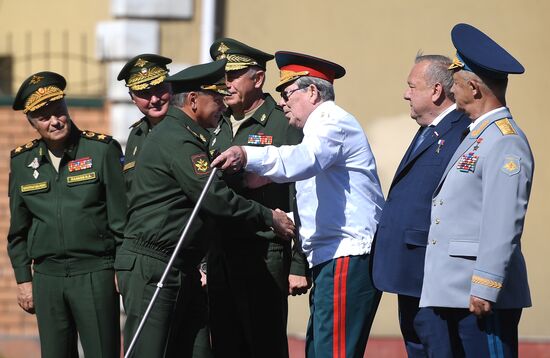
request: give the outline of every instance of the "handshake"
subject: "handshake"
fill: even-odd
[[[212,161],[211,166],[220,169],[229,174],[238,172],[246,166],[247,160],[246,152],[241,146],[232,146],[222,153],[220,154]],[[272,210],[273,218],[273,226],[272,228],[276,235],[287,240],[294,238],[295,234],[295,227],[294,223],[285,212],[279,209]],[[253,189],[267,184],[271,182],[269,179],[250,173],[245,173],[246,186]]]

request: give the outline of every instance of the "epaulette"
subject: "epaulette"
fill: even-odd
[[[110,136],[103,134],[97,133],[90,131],[85,130],[81,132],[81,137],[98,141],[106,143],[108,143],[112,140],[112,136]]]
[[[509,118],[505,118],[497,121],[495,123],[503,135],[510,135],[517,134],[517,133],[508,119]]]
[[[129,128],[130,129],[134,128],[141,124],[143,121],[143,119],[139,119],[139,120],[132,124]]]
[[[39,140],[37,139],[35,139],[31,141],[25,144],[26,145],[19,146],[11,151],[11,157],[15,157],[15,156],[31,149],[37,146],[39,142]]]
[[[203,134],[199,134],[194,131],[188,126],[186,126],[186,129],[191,133],[198,139],[202,142],[205,143],[207,143],[208,140],[207,139]]]

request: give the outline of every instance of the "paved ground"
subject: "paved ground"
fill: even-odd
[[[38,340],[34,338],[10,338],[0,337],[0,358],[40,358],[40,353]],[[386,338],[371,338],[367,346],[365,357],[388,358],[407,358],[402,344],[401,339]],[[519,356],[523,358],[550,358],[550,341],[545,343],[523,342],[520,345],[520,349]],[[304,340],[290,337],[289,340],[290,358],[304,358]]]

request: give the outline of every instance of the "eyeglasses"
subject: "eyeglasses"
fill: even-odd
[[[286,102],[288,101],[291,95],[295,92],[299,90],[301,90],[304,88],[298,88],[288,91],[281,91],[281,98]]]

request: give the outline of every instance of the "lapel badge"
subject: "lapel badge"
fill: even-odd
[[[27,166],[30,168],[35,169],[39,168],[40,165],[37,157],[35,157],[32,162]]]
[[[213,132],[214,135],[216,135],[220,132],[221,128],[221,127],[220,123],[215,129]]]
[[[138,147],[136,147],[138,146],[134,147],[134,149],[132,153],[133,156],[135,156],[137,152]]]
[[[39,172],[36,170],[38,169],[40,165],[37,157],[35,157],[32,162],[28,165],[28,167],[34,169],[32,174],[35,180],[36,179],[37,179],[39,175]]]
[[[475,151],[479,148],[479,144],[483,141],[483,139],[481,136],[479,139],[478,137],[475,143],[475,147],[474,145],[473,149]]]
[[[441,149],[445,142],[445,140],[441,139],[439,140],[438,141],[438,146],[436,150],[436,153],[439,154]],[[437,132],[433,132],[437,134],[435,135],[438,136]]]
[[[265,122],[265,121],[267,117],[265,113],[261,116],[260,120],[262,123]]]

